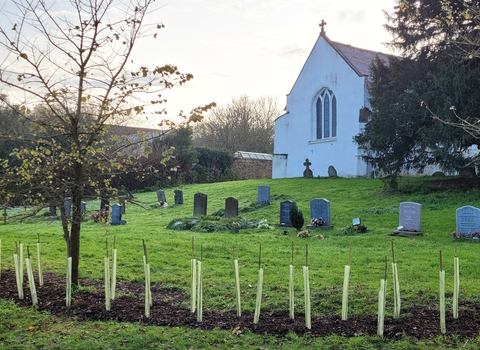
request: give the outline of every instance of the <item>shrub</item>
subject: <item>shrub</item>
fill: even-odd
[[[294,202],[291,207],[289,215],[292,226],[298,230],[300,230],[303,226],[304,222],[303,211],[299,210],[295,202]]]

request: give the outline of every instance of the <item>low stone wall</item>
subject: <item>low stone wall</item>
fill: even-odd
[[[249,159],[241,158],[236,158],[232,167],[233,172],[237,173],[241,179],[257,179],[272,178],[272,160]]]

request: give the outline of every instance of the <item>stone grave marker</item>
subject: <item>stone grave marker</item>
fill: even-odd
[[[183,191],[178,189],[174,191],[174,203],[177,204],[183,204]]]
[[[196,216],[202,216],[207,214],[207,195],[202,193],[196,193],[194,196],[194,211],[193,215]]]
[[[399,228],[393,232],[394,234],[398,234],[406,236],[410,236],[423,235],[421,231],[421,221],[422,205],[418,203],[412,202],[401,202],[399,208]]]
[[[311,230],[313,229],[330,230],[334,228],[331,222],[331,218],[330,203],[327,199],[321,198],[315,198],[310,201],[310,220],[322,218],[325,223],[324,225],[318,226],[312,225],[308,225],[307,228]]]
[[[331,164],[328,168],[328,176],[331,177],[335,177],[336,179],[337,175],[338,177],[336,169]]]
[[[258,190],[257,203],[260,204],[266,205],[270,204],[270,186],[258,186]]]
[[[305,162],[303,164],[306,168],[303,173],[303,177],[305,177],[309,178],[313,177],[313,171],[309,168],[312,163],[310,162],[308,158],[306,158]]]
[[[125,214],[126,206],[126,200],[127,196],[119,196],[118,199],[119,204],[121,207],[121,213],[124,214]]]
[[[159,204],[159,205],[163,205],[166,201],[166,198],[164,190],[160,190],[162,189],[156,191],[157,196],[157,200]]]
[[[121,205],[117,204],[113,204],[112,209],[111,224],[114,225],[125,225],[126,223],[126,221],[122,220],[122,212]]]
[[[86,202],[82,201],[81,204],[81,213],[82,221],[85,217],[86,213]]]
[[[293,204],[293,202],[289,200],[280,203],[280,222],[279,226],[291,227],[290,212],[290,210]]]
[[[71,197],[67,197],[65,198],[64,198],[65,216],[69,217],[71,215],[72,199]]]
[[[457,209],[456,212],[456,234],[458,238],[462,234],[467,238],[471,237],[471,232],[480,232],[480,209],[472,206],[464,206]]]
[[[105,197],[103,198],[101,198],[100,209],[100,211],[101,213],[107,211],[107,213],[110,209],[110,206],[109,199]]]
[[[50,205],[49,208],[49,214],[47,215],[52,216],[57,216],[57,207],[54,205]]]
[[[238,201],[236,198],[232,197],[228,197],[225,201],[225,218],[234,218],[238,216]]]

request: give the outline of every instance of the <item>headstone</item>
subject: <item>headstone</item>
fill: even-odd
[[[81,204],[81,213],[82,221],[85,217],[86,213],[86,202],[82,201]]]
[[[308,158],[306,158],[306,160],[303,164],[306,168],[303,173],[303,177],[305,177],[309,178],[313,177],[313,173],[311,169],[309,167],[312,163],[310,162]]]
[[[119,204],[121,207],[121,213],[124,214],[125,214],[126,204],[126,200],[127,196],[119,196],[118,199]]]
[[[480,209],[472,206],[464,206],[457,209],[456,212],[456,233],[458,238],[462,234],[467,236],[473,232],[480,232]]]
[[[71,197],[67,197],[65,198],[64,198],[65,216],[69,217],[71,214],[72,199]]]
[[[183,204],[183,191],[178,189],[174,191],[174,203],[177,204]]]
[[[232,197],[228,197],[225,201],[225,218],[234,218],[238,216],[238,201],[236,198]]]
[[[207,195],[202,193],[196,193],[194,196],[194,211],[193,215],[196,216],[202,216],[207,214]]]
[[[278,226],[284,226],[291,227],[290,212],[291,206],[292,208],[293,202],[288,200],[280,203],[280,225]]]
[[[331,177],[337,177],[337,172],[335,168],[331,165],[328,168],[328,176]]]
[[[113,204],[112,209],[111,224],[114,225],[125,225],[126,223],[126,221],[122,220],[122,212],[121,205],[117,204]]]
[[[52,216],[57,216],[57,207],[54,205],[50,205],[49,210],[49,214],[47,215]]]
[[[157,200],[159,204],[159,205],[163,205],[166,201],[166,198],[165,193],[162,189],[156,191],[157,196]]]
[[[257,203],[260,204],[266,205],[270,204],[270,186],[258,186],[258,194]]]
[[[315,198],[310,201],[310,220],[316,218],[322,218],[326,225],[320,226],[316,226],[308,225],[306,229],[317,229],[328,230],[333,229],[331,222],[331,218],[330,203],[327,199],[321,198]]]
[[[101,198],[100,208],[100,212],[108,212],[110,210],[109,199],[104,197],[105,198]]]
[[[398,229],[394,231],[394,234],[398,234],[407,236],[424,235],[421,231],[421,221],[422,205],[418,203],[412,202],[401,202],[399,209],[399,225]]]

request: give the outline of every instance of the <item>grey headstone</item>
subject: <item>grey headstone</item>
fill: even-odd
[[[412,202],[401,202],[399,209],[399,225],[403,226],[403,230],[410,231],[421,231],[421,221],[422,205],[418,203]]]
[[[82,219],[84,219],[86,212],[86,202],[82,201],[81,204],[81,213]]]
[[[166,202],[166,198],[165,193],[162,189],[156,191],[157,196],[157,200],[159,204],[164,205],[162,204]]]
[[[183,204],[183,191],[181,190],[175,190],[174,193],[174,203],[177,204]]]
[[[270,204],[270,186],[258,186],[258,196],[257,203],[259,204],[263,204],[265,205]]]
[[[196,193],[194,196],[194,211],[193,215],[196,216],[202,216],[207,214],[207,195],[202,193]]]
[[[57,207],[54,205],[50,205],[49,208],[49,216],[57,216]]]
[[[291,225],[290,214],[290,210],[293,204],[293,202],[288,200],[280,203],[280,226],[286,226],[290,227]]]
[[[328,176],[331,177],[336,177],[338,176],[337,173],[336,169],[331,165],[328,168]]]
[[[326,199],[315,198],[310,201],[310,219],[317,218],[323,218],[326,224],[326,226],[330,226],[331,224],[330,202]]]
[[[118,199],[118,201],[121,207],[121,213],[124,214],[125,214],[126,204],[126,200],[127,196],[119,196]]]
[[[225,201],[225,218],[234,218],[238,216],[238,201],[236,198],[232,197],[228,197]]]
[[[456,233],[458,234],[460,233],[467,234],[471,233],[475,231],[480,231],[480,209],[472,206],[464,206],[457,209],[456,212]]]
[[[64,198],[65,216],[69,217],[71,215],[72,199],[71,197],[67,197],[65,198]]]

